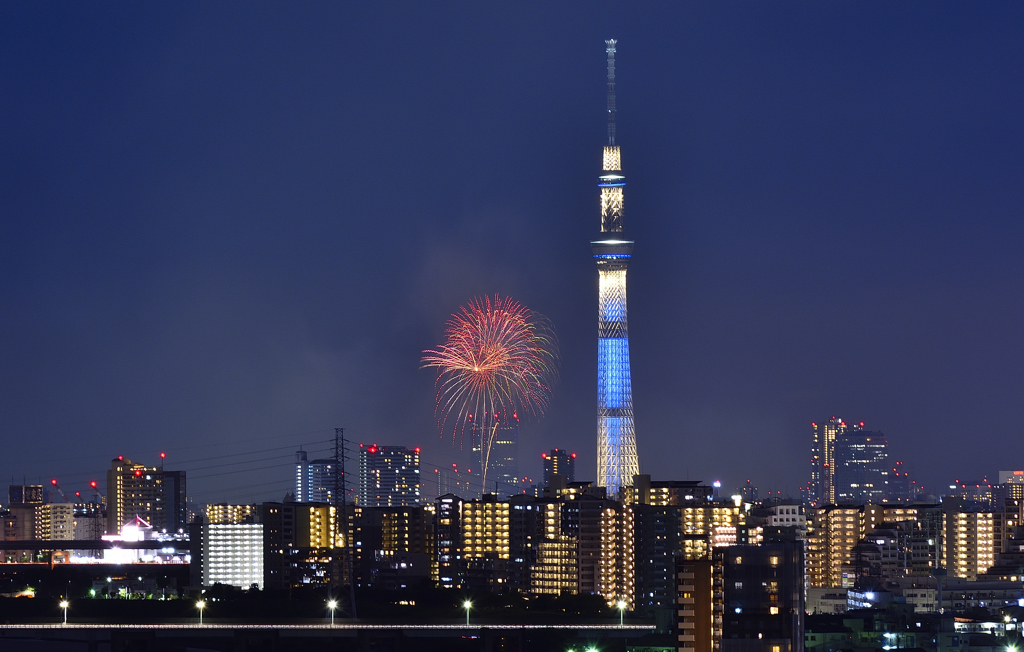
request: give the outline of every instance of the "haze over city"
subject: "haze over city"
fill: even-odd
[[[636,247],[629,287],[633,396],[641,471],[662,479],[721,480],[727,491],[747,479],[791,495],[809,478],[810,423],[836,415],[886,433],[891,451],[926,488],[993,475],[1017,444],[1022,374],[1022,99],[1020,26],[1024,8],[1008,3],[622,5],[609,3],[426,6],[396,5],[107,6],[0,5],[0,189],[0,427],[5,445],[0,477],[87,487],[119,454],[151,465],[164,450],[170,467],[183,464],[196,502],[279,500],[291,483],[290,448],[325,449],[337,425],[354,441],[423,447],[424,468],[447,462],[455,448],[436,426],[434,374],[419,367],[421,352],[441,341],[446,317],[475,296],[507,294],[551,319],[560,339],[561,373],[545,417],[524,420],[519,439],[525,473],[540,476],[540,452],[555,446],[577,451],[578,479],[595,479],[596,281],[588,243],[599,228],[595,183],[605,130],[603,39],[619,39],[618,137],[629,182],[626,220]],[[281,458],[202,477],[203,457],[276,449]]]

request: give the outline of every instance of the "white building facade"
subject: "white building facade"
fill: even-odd
[[[235,524],[207,524],[203,526],[203,541],[202,582],[205,587],[218,583],[247,589],[254,585],[263,589],[263,523],[237,523]]]

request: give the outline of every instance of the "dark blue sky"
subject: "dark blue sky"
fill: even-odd
[[[328,439],[332,426],[343,425],[355,441],[421,445],[428,463],[445,462],[452,451],[434,428],[432,374],[418,368],[419,352],[440,342],[445,316],[476,294],[506,292],[552,319],[561,338],[564,364],[549,416],[522,428],[524,470],[539,475],[539,451],[554,446],[578,450],[580,478],[595,476],[596,274],[587,243],[599,224],[596,182],[604,136],[604,38],[619,38],[619,136],[628,180],[625,221],[638,245],[628,281],[634,398],[642,469],[657,478],[722,479],[728,489],[751,477],[759,486],[795,490],[808,476],[809,423],[836,414],[886,432],[893,451],[927,487],[1022,466],[1019,423],[1024,387],[1022,213],[1024,162],[1024,8],[1018,3],[587,3],[189,3],[172,7],[6,3],[0,9],[0,479],[62,477],[70,489],[81,489],[119,454],[151,463],[161,449],[188,470],[211,465],[195,460]],[[191,472],[197,501],[280,498],[291,471],[279,466],[245,473]]]

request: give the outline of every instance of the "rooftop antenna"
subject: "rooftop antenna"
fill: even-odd
[[[613,39],[605,40],[606,45],[607,59],[608,90],[607,99],[608,123],[608,130],[609,146],[615,146],[615,116],[616,112],[615,93],[615,57],[617,40]]]

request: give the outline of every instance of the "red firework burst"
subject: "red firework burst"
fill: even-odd
[[[442,432],[449,418],[454,418],[453,438],[464,431],[467,425],[475,425],[485,431],[481,460],[485,485],[490,450],[499,422],[511,415],[517,419],[519,411],[539,416],[546,411],[550,398],[551,386],[557,377],[558,351],[554,332],[547,319],[529,310],[511,298],[495,295],[493,301],[488,297],[473,299],[450,318],[446,326],[446,339],[437,349],[423,351],[422,366],[437,369],[437,411]]]

